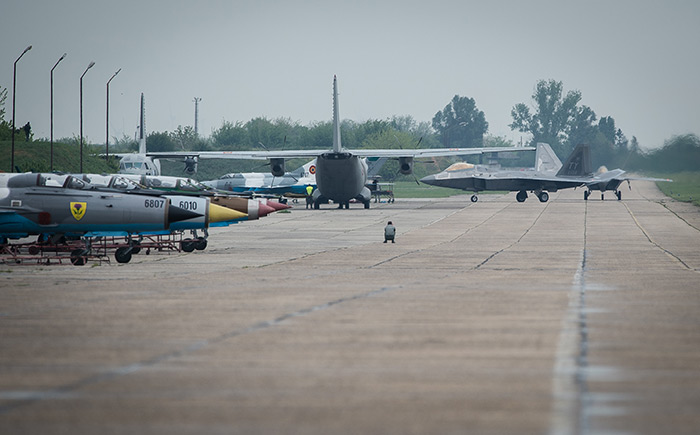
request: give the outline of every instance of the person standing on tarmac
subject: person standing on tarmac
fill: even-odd
[[[306,190],[306,209],[313,209],[313,199],[312,195],[313,191],[313,186],[309,185],[307,185]]]
[[[384,239],[385,239],[383,243],[387,243],[388,240],[391,240],[392,243],[395,243],[395,239],[396,229],[393,224],[390,220],[385,227],[384,230]]]

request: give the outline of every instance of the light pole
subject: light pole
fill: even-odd
[[[106,139],[105,143],[106,147],[106,156],[105,158],[108,163],[109,159],[109,150],[108,146],[109,136],[109,87],[110,83],[116,76],[121,70],[121,68],[115,72],[108,81],[106,85]]]
[[[58,60],[55,64],[51,70],[50,77],[50,89],[51,93],[50,98],[50,171],[53,172],[53,71],[58,65],[67,55],[65,52]]]
[[[195,118],[194,129],[195,135],[197,138],[198,134],[198,104],[201,100],[201,98],[196,97],[195,96],[193,100],[195,104]]]
[[[94,66],[96,62],[90,62],[90,63],[80,78],[80,169],[79,173],[83,173],[83,112],[82,108],[83,92],[83,88],[82,81],[84,76],[90,68]]]
[[[12,115],[12,129],[11,152],[11,168],[10,172],[14,172],[15,167],[14,162],[15,135],[15,108],[16,86],[16,66],[18,62],[26,52],[30,50],[33,46],[28,46],[16,60],[13,67],[13,86]]]

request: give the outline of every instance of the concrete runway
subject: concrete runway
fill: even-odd
[[[213,231],[207,250],[188,254],[135,256],[131,263],[94,266],[0,266],[0,433],[83,434],[165,433],[252,434],[559,434],[700,433],[700,210],[665,198],[650,182],[633,182],[631,192],[625,187],[622,200],[600,201],[598,193],[584,203],[582,190],[555,192],[545,205],[532,196],[522,205],[510,195],[484,195],[473,205],[467,195],[445,199],[403,200],[370,208],[304,210],[302,205],[287,214],[277,213],[260,220]],[[398,226],[397,244],[381,244],[383,225],[390,219]]]

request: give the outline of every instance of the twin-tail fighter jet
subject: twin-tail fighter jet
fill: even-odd
[[[587,200],[592,190],[600,190],[602,200],[606,190],[612,190],[619,200],[623,197],[618,187],[624,181],[635,180],[662,181],[672,181],[667,179],[622,177],[625,171],[618,169],[602,173],[594,174],[591,168],[590,145],[579,144],[572,152],[563,165],[548,144],[538,143],[536,149],[535,168],[528,170],[496,170],[485,167],[456,163],[440,173],[424,177],[420,181],[426,184],[475,192],[471,198],[472,203],[478,200],[477,193],[483,191],[515,191],[517,202],[524,202],[528,196],[528,192],[534,193],[541,202],[548,202],[550,192],[556,192],[561,189],[587,187],[583,198]]]
[[[293,158],[316,158],[315,175],[317,187],[313,193],[314,208],[318,209],[320,204],[332,201],[345,208],[349,208],[349,202],[354,199],[363,203],[365,208],[369,208],[372,195],[370,189],[366,186],[368,178],[368,166],[365,158],[372,157],[398,159],[400,173],[408,175],[413,172],[414,159],[421,157],[432,157],[520,151],[533,148],[506,147],[502,148],[443,148],[421,149],[366,149],[350,150],[343,147],[341,139],[337,79],[333,78],[333,136],[331,149],[319,150],[250,151],[227,151],[164,153],[150,152],[146,154],[151,157],[183,157],[193,159],[218,158],[262,160],[269,160],[272,176],[280,177],[285,174],[285,160]]]

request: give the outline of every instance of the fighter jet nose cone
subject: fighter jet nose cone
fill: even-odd
[[[214,204],[209,204],[209,222],[212,223],[220,222],[237,220],[238,219],[245,218],[247,214],[236,210],[224,207]]]
[[[193,211],[188,210],[172,205],[170,205],[168,209],[168,223],[172,223],[194,218],[202,216],[201,214]]]
[[[271,200],[267,200],[267,201],[266,205],[273,208],[273,209],[277,211],[292,208],[292,206],[275,201]]]
[[[435,181],[435,175],[429,175],[420,179],[420,181],[426,184],[433,184],[431,183]]]

